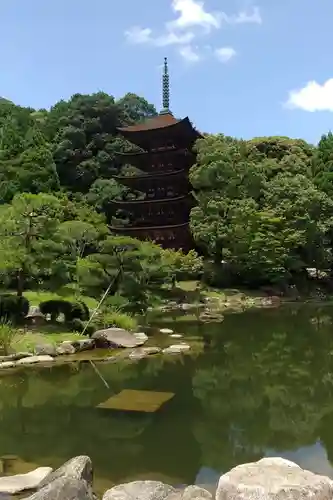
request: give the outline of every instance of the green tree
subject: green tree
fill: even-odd
[[[48,277],[53,273],[60,273],[59,258],[63,249],[61,242],[55,238],[56,232],[63,215],[63,210],[60,200],[52,195],[44,194],[21,194],[15,196],[11,204],[2,206],[0,212],[0,248],[1,254],[0,271],[4,281],[9,278],[14,279],[18,296],[22,295],[27,281],[33,277]]]

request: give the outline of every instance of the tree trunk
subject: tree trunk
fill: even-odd
[[[22,269],[20,269],[17,274],[17,295],[18,297],[22,297],[23,296],[24,288],[24,270]]]

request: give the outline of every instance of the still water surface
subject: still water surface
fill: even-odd
[[[173,329],[188,336],[204,337],[204,348],[197,347],[193,356],[155,357],[136,363],[100,364],[99,369],[112,388],[108,391],[89,364],[80,363],[40,370],[33,369],[0,378],[0,456],[11,454],[19,457],[13,467],[15,473],[35,466],[48,465],[56,467],[75,455],[87,454],[92,458],[95,468],[97,491],[101,492],[116,483],[145,478],[161,480],[171,484],[214,484],[221,474],[238,464],[268,456],[284,456],[313,471],[333,476],[333,331],[333,308],[298,307],[290,309],[266,310],[226,316],[222,324],[201,325],[183,322],[169,323]],[[133,415],[97,409],[98,404],[124,388],[173,392],[175,398],[158,413]]]

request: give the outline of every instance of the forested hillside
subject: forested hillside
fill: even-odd
[[[191,227],[197,247],[204,259],[192,252],[187,257],[178,252],[163,251],[154,244],[110,236],[107,224],[111,221],[110,199],[121,196],[141,196],[117,184],[112,178],[117,171],[115,157],[117,152],[128,151],[133,147],[117,133],[117,127],[135,123],[156,114],[156,108],[142,97],[129,93],[117,101],[105,92],[91,95],[75,95],[68,101],[60,101],[49,110],[36,110],[19,106],[5,99],[0,99],[0,279],[2,286],[16,287],[19,294],[27,287],[55,287],[74,282],[90,293],[100,293],[118,272],[120,259],[122,268],[121,287],[127,296],[143,297],[149,283],[173,280],[180,275],[198,277],[203,272],[204,279],[213,284],[222,286],[243,285],[254,287],[271,284],[283,287],[293,285],[302,286],[309,278],[308,268],[315,268],[329,278],[333,264],[333,134],[323,136],[318,146],[285,137],[265,137],[245,141],[222,135],[205,135],[197,144],[198,158],[189,175],[198,201],[191,215]],[[131,166],[125,168],[130,175]]]

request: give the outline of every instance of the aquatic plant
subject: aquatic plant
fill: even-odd
[[[14,344],[18,339],[18,333],[16,329],[14,328],[10,322],[0,322],[0,352],[4,355],[9,355],[12,350]]]

